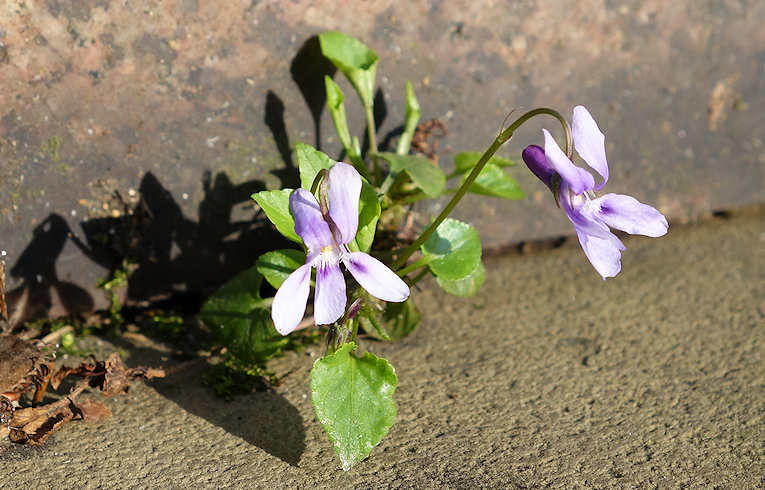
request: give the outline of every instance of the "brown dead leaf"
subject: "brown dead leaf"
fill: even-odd
[[[80,376],[88,379],[89,386],[100,390],[104,396],[109,397],[127,392],[131,383],[137,379],[147,380],[166,376],[165,370],[144,367],[126,368],[119,355],[116,351],[105,361],[97,361],[91,358],[74,368],[64,367],[55,373],[51,380],[51,384],[55,390],[64,378],[70,375]]]
[[[423,155],[431,161],[434,165],[438,165],[437,146],[438,148],[438,138],[445,136],[447,133],[447,129],[444,123],[437,119],[432,119],[418,125],[412,138],[411,149],[414,153],[418,153]],[[440,134],[434,134],[437,129]],[[432,143],[428,142],[432,137]]]
[[[7,426],[13,418],[14,406],[12,400],[3,395],[0,395],[0,425]]]
[[[112,416],[111,410],[102,402],[90,399],[88,399],[78,403],[78,407],[82,413],[84,421],[91,422],[102,420]]]
[[[9,439],[15,443],[35,446],[43,444],[50,436],[68,422],[76,418],[83,419],[83,414],[73,399],[87,384],[82,382],[82,387],[76,387],[70,395],[57,401],[43,406],[18,409],[13,413],[13,417],[9,424]]]
[[[9,329],[8,318],[7,306],[5,298],[6,291],[5,282],[5,261],[0,259],[0,332],[3,332]]]
[[[141,367],[127,369],[116,351],[105,361],[98,361],[92,357],[75,367],[63,367],[50,376],[50,384],[56,389],[65,377],[72,375],[82,378],[65,398],[42,406],[23,408],[14,408],[12,401],[6,397],[0,395],[0,421],[4,422],[0,428],[0,436],[8,435],[9,439],[15,443],[37,446],[42,444],[56,431],[71,420],[82,419],[88,421],[100,420],[112,416],[109,408],[101,402],[90,399],[78,404],[73,400],[88,387],[97,389],[105,396],[113,396],[127,392],[131,383],[138,379],[146,380],[167,375],[165,370]]]

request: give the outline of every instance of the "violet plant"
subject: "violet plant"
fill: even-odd
[[[301,188],[262,191],[251,196],[276,228],[299,247],[268,252],[259,257],[255,266],[241,273],[214,293],[203,306],[201,317],[231,358],[242,366],[259,365],[293,345],[289,339],[315,326],[326,335],[326,354],[313,364],[310,384],[315,415],[327,433],[345,471],[367,456],[388,432],[397,414],[393,396],[398,381],[392,364],[370,352],[376,341],[401,340],[415,329],[421,318],[412,301],[413,286],[430,274],[445,292],[458,296],[472,296],[484,283],[480,236],[472,225],[448,217],[467,192],[498,198],[521,199],[525,194],[504,169],[515,163],[494,155],[522,124],[537,115],[553,116],[563,128],[565,152],[545,129],[545,149],[532,144],[523,151],[523,158],[530,170],[551,189],[556,201],[572,222],[586,256],[604,278],[618,274],[623,245],[608,227],[657,237],[667,232],[667,220],[656,210],[628,196],[613,194],[595,197],[608,178],[604,136],[587,110],[576,106],[572,126],[556,111],[546,108],[532,109],[505,127],[483,153],[467,152],[456,155],[454,172],[448,174],[426,158],[409,152],[421,112],[411,84],[406,84],[406,121],[394,153],[379,152],[372,107],[378,56],[358,40],[338,32],[325,32],[319,36],[322,53],[345,75],[360,98],[366,116],[369,150],[363,155],[357,137],[352,137],[347,124],[342,90],[330,77],[325,78],[328,108],[349,163],[339,162],[301,142],[295,148],[301,183]],[[452,194],[448,203],[414,239],[407,240],[399,234],[416,201]],[[597,187],[591,174],[573,164],[573,148],[604,180]],[[260,297],[263,279],[277,291],[274,297]],[[311,284],[316,284],[311,313],[305,317]],[[457,187],[447,187],[447,180],[459,178]],[[359,355],[361,340],[367,351]],[[351,276],[344,275],[341,263]]]

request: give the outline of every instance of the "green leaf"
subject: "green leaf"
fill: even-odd
[[[396,341],[403,339],[412,333],[419,324],[421,317],[420,313],[417,311],[411,298],[403,302],[391,302],[387,303],[383,312],[382,319],[384,325],[391,340]]]
[[[477,194],[514,200],[522,199],[526,196],[516,181],[509,176],[499,167],[493,164],[487,163],[481,172],[467,191]],[[463,181],[467,178],[466,174]]]
[[[392,153],[380,153],[379,155],[388,162],[392,173],[406,172],[415,184],[427,195],[431,197],[438,197],[445,187],[446,179],[442,170],[424,157],[417,155],[399,155]]]
[[[485,268],[480,261],[477,267],[469,275],[457,280],[448,280],[441,277],[436,278],[439,285],[443,290],[450,294],[457,296],[466,297],[471,296],[478,292],[485,280]]]
[[[437,228],[434,232],[421,247],[424,257],[428,262],[428,266],[435,275],[444,279],[452,281],[464,278],[473,272],[480,262],[481,252],[480,236],[474,228],[468,224],[448,217]]]
[[[319,35],[319,40],[322,53],[347,77],[359,95],[365,107],[372,107],[373,102],[375,78],[378,55],[358,40],[341,32],[329,31]]]
[[[296,143],[296,152],[302,188],[310,190],[315,179],[318,173],[323,169],[329,170],[336,162],[331,158],[322,152],[304,143]]]
[[[279,353],[284,346],[288,343],[289,339],[278,334],[273,326],[268,305],[259,295],[262,277],[254,266],[240,273],[214,293],[203,305],[200,314],[202,321],[211,329],[216,340],[220,345],[225,346],[233,357],[242,362],[249,364],[258,364]]]
[[[300,250],[290,249],[283,249],[265,253],[260,256],[257,261],[256,266],[257,271],[264,277],[271,286],[278,289],[287,277],[296,269],[305,263],[306,256],[304,252]]]
[[[363,330],[372,337],[379,340],[390,341],[392,340],[380,321],[380,312],[374,310],[368,306],[363,306],[356,319]]]
[[[364,306],[357,317],[361,326],[367,334],[376,339],[388,341],[397,341],[406,337],[414,331],[418,325],[421,318],[411,298],[404,302],[391,302],[387,303],[377,300],[377,306]]]
[[[254,199],[265,213],[269,220],[274,224],[278,231],[287,238],[296,242],[303,243],[294,230],[294,221],[289,208],[289,199],[292,189],[280,189],[282,190],[262,191],[251,195],[252,199]]]
[[[462,152],[455,156],[455,174],[465,173],[470,171],[480,159],[483,154],[480,152],[474,152]],[[517,162],[494,155],[489,160],[487,164],[495,165],[499,167],[515,166]]]
[[[367,456],[386,434],[392,425],[396,414],[396,409],[393,397],[397,383],[397,379],[394,368],[385,359],[379,358],[367,352],[360,359],[351,353],[357,346],[351,342],[342,346],[334,353],[316,361],[311,372],[311,381],[312,401],[316,416],[329,437],[345,471]]]
[[[344,104],[344,96],[342,91],[338,85],[327,75],[324,76],[327,101],[327,105],[339,139],[341,143],[347,152],[352,151],[352,144],[350,135],[347,124],[347,119]]]
[[[412,138],[416,129],[421,113],[421,109],[415,95],[411,82],[406,81],[406,117],[404,130],[398,142],[396,150],[396,154],[401,155],[405,155],[409,153]]]
[[[375,234],[377,222],[381,213],[381,205],[374,188],[364,179],[362,179],[362,187],[360,197],[358,230],[355,239],[348,246],[354,251],[359,251],[368,252],[373,242]]]

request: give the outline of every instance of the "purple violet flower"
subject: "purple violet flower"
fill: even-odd
[[[533,145],[524,149],[522,156],[529,169],[556,194],[558,201],[573,224],[583,251],[598,273],[604,278],[617,276],[621,268],[621,251],[625,250],[623,243],[610,231],[611,227],[630,233],[656,237],[664,235],[668,229],[667,219],[657,210],[627,195],[609,194],[596,198],[594,192],[600,190],[608,180],[609,173],[605,152],[604,136],[591,115],[582,105],[573,109],[572,136],[575,149],[582,159],[602,177],[603,181],[596,186],[592,174],[574,164],[559,147],[549,132],[543,128],[545,148]]]
[[[358,227],[359,201],[362,183],[359,173],[350,165],[339,162],[329,170],[328,215],[323,215],[317,199],[306,189],[297,189],[290,195],[290,206],[295,222],[295,231],[302,239],[307,249],[306,263],[292,272],[277,291],[272,304],[272,317],[277,331],[285,336],[297,328],[304,314],[309,293],[312,266],[317,268],[314,306],[314,320],[317,325],[333,323],[344,314],[347,300],[345,279],[339,265],[342,262],[358,283],[372,295],[384,301],[399,302],[405,301],[409,295],[409,286],[384,264],[366,253],[349,251],[346,245],[354,239]]]

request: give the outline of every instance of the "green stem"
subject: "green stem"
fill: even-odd
[[[429,270],[430,269],[424,268],[419,274],[412,279],[408,281],[406,281],[409,286],[412,287],[415,285],[422,279],[426,276]]]
[[[420,191],[416,193],[408,196],[396,202],[399,204],[409,204],[414,203],[427,198],[431,197]],[[459,189],[455,187],[456,188],[449,188],[445,189],[436,197],[440,197],[445,195],[454,194]]]
[[[419,260],[397,271],[397,274],[401,277],[405,276],[411,272],[427,265],[428,262],[424,257]]]
[[[381,196],[386,194],[394,183],[396,178],[400,174],[389,172],[386,176],[379,188],[378,193]]]
[[[562,125],[565,136],[567,154],[571,154],[573,150],[572,140],[568,124],[561,114],[550,108],[538,108],[526,113],[521,116],[499,134],[481,157],[455,194],[439,215],[421,235],[390,265],[393,270],[400,268],[417,249],[434,233],[436,229],[453,210],[479,175],[485,165],[501,146],[510,139],[514,132],[523,124],[530,119],[538,115],[545,114],[555,117]]]
[[[367,131],[369,143],[369,151],[372,156],[373,165],[374,167],[375,183],[381,182],[381,174],[377,154],[378,150],[376,138],[376,128],[374,120],[373,108],[371,104],[367,106],[365,103],[365,108],[367,127]]]
[[[356,342],[358,331],[360,321],[359,321],[358,317],[351,320],[352,325],[351,334],[350,340],[353,342]]]

